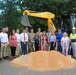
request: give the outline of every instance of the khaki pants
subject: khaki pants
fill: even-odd
[[[31,51],[35,51],[35,44],[30,42],[29,43],[29,48]]]
[[[19,42],[18,45],[16,48],[16,55],[20,55],[21,53],[21,44]]]
[[[6,43],[1,43],[1,58],[6,57],[6,53],[7,47],[8,44]]]
[[[48,46],[48,51],[50,51],[50,43]]]
[[[9,56],[8,49],[8,48],[7,46],[6,52],[6,56]]]

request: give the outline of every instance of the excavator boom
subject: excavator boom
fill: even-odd
[[[53,13],[50,13],[50,12],[35,12],[35,11],[28,11],[28,10],[24,10],[23,15],[24,16],[25,14],[28,15],[26,16],[27,17],[27,16],[38,17],[38,18],[44,18],[44,19],[47,19],[48,29],[50,29],[51,31],[53,30],[53,31],[56,31],[56,29],[54,23],[53,23],[52,18],[54,18],[55,16]],[[24,25],[24,22],[23,21],[24,21],[24,19],[21,21],[22,25]],[[24,17],[23,18],[24,18]],[[27,23],[26,23],[27,24]],[[26,26],[26,25],[25,25]]]
[[[31,12],[27,10],[26,9],[23,13],[23,15],[26,14],[29,16],[37,17],[42,18],[46,18],[44,19],[50,18],[54,18],[56,16],[52,13],[48,12],[32,12],[31,10]]]

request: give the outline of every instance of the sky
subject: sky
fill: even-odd
[[[0,9],[0,15],[2,11]]]
[[[2,10],[0,10],[0,15],[2,12]]]

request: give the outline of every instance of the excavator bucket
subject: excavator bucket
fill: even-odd
[[[23,26],[32,27],[29,22],[28,16],[25,14],[21,17],[21,23]]]

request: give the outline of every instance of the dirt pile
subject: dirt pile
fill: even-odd
[[[56,51],[40,51],[36,52],[32,52],[26,55],[22,56],[19,57],[11,61],[10,63],[13,65],[25,68],[29,68],[30,69],[42,71],[47,70],[57,70],[63,68],[72,68],[75,64],[75,60],[68,56],[69,57],[67,57]]]

